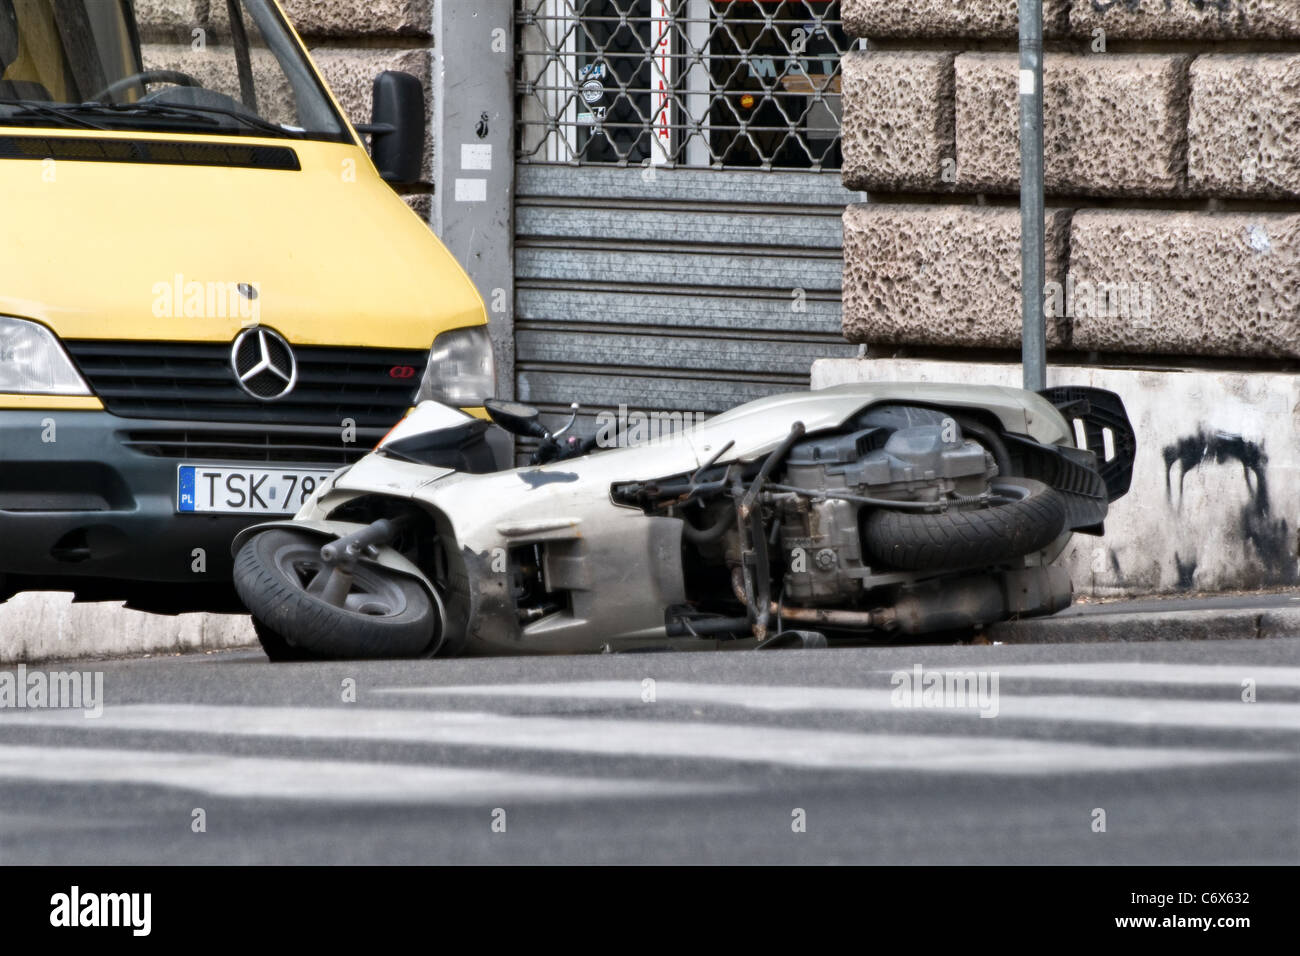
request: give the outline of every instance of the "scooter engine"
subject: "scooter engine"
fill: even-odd
[[[783,596],[792,603],[810,606],[851,603],[863,593],[863,580],[874,572],[865,562],[861,528],[862,511],[872,507],[852,497],[915,502],[939,502],[944,499],[975,497],[987,492],[997,469],[992,456],[977,442],[966,439],[955,419],[935,410],[906,406],[881,406],[858,416],[850,433],[813,439],[794,445],[785,462],[785,485],[798,491],[779,496],[781,542],[787,562]]]

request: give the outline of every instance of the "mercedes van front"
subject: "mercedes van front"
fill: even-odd
[[[424,97],[414,77],[386,72],[375,81],[374,122],[359,132],[350,126],[276,0],[149,1],[114,0],[0,0],[0,599],[28,589],[75,591],[82,599],[122,599],[158,611],[224,607],[229,597],[230,541],[247,524],[296,511],[326,474],[364,455],[422,394],[475,410],[495,389],[483,301],[453,258],[388,183],[417,178],[424,139]]]

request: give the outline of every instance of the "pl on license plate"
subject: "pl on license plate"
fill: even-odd
[[[311,495],[332,472],[319,471],[179,465],[178,473],[177,511],[183,513],[271,514],[292,514],[298,511]]]

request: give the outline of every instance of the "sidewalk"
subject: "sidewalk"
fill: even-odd
[[[256,646],[256,638],[247,615],[195,614],[172,616],[151,614],[124,608],[122,604],[109,602],[73,603],[70,594],[62,592],[28,592],[17,595],[0,606],[0,665],[66,659],[129,658]]]
[[[248,617],[237,615],[189,614],[174,617],[146,614],[109,603],[73,604],[67,594],[21,594],[0,607],[0,665],[63,659],[131,658],[257,646]],[[1300,636],[1300,590],[1080,603],[1052,617],[995,624],[985,631],[987,640],[1006,644],[1251,639]]]
[[[1300,589],[1271,592],[1255,592],[1080,603],[1051,617],[1001,623],[987,629],[988,640],[1009,643],[1130,642],[1136,641],[1253,639],[1300,636]]]

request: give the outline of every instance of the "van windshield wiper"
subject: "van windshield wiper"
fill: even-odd
[[[123,113],[141,112],[201,119],[211,123],[217,123],[215,117],[221,116],[236,120],[251,129],[265,131],[281,137],[286,136],[297,138],[303,135],[304,131],[284,126],[241,111],[216,106],[149,102],[139,102],[132,104],[82,104],[82,106],[112,113]]]
[[[91,102],[75,104],[56,104],[27,100],[0,100],[0,104],[14,105],[22,108],[9,115],[17,118],[36,117],[49,118],[64,124],[105,131],[110,128],[85,117],[94,115],[120,117],[135,115],[165,116],[198,122],[207,127],[220,126],[219,117],[223,116],[235,120],[250,129],[267,132],[279,137],[300,138],[304,132],[290,128],[238,111],[215,106],[160,103],[111,104]]]
[[[139,110],[136,106],[124,107],[96,103],[60,104],[27,100],[0,100],[0,104],[15,105],[21,107],[6,118],[27,118],[36,117],[53,119],[68,125],[109,132],[109,127],[86,118],[83,114],[98,115],[116,115],[134,111],[165,115],[173,115],[180,119],[201,120],[207,125],[217,125],[218,121],[212,117],[198,116],[185,112],[175,112],[169,107],[152,108],[155,104],[146,104],[147,109]]]
[[[0,114],[0,121],[17,118],[40,118],[52,120],[59,125],[103,131],[108,131],[108,127],[81,117],[64,105],[58,105],[37,101],[6,99],[0,99],[0,106],[16,106],[20,108],[10,114]]]

